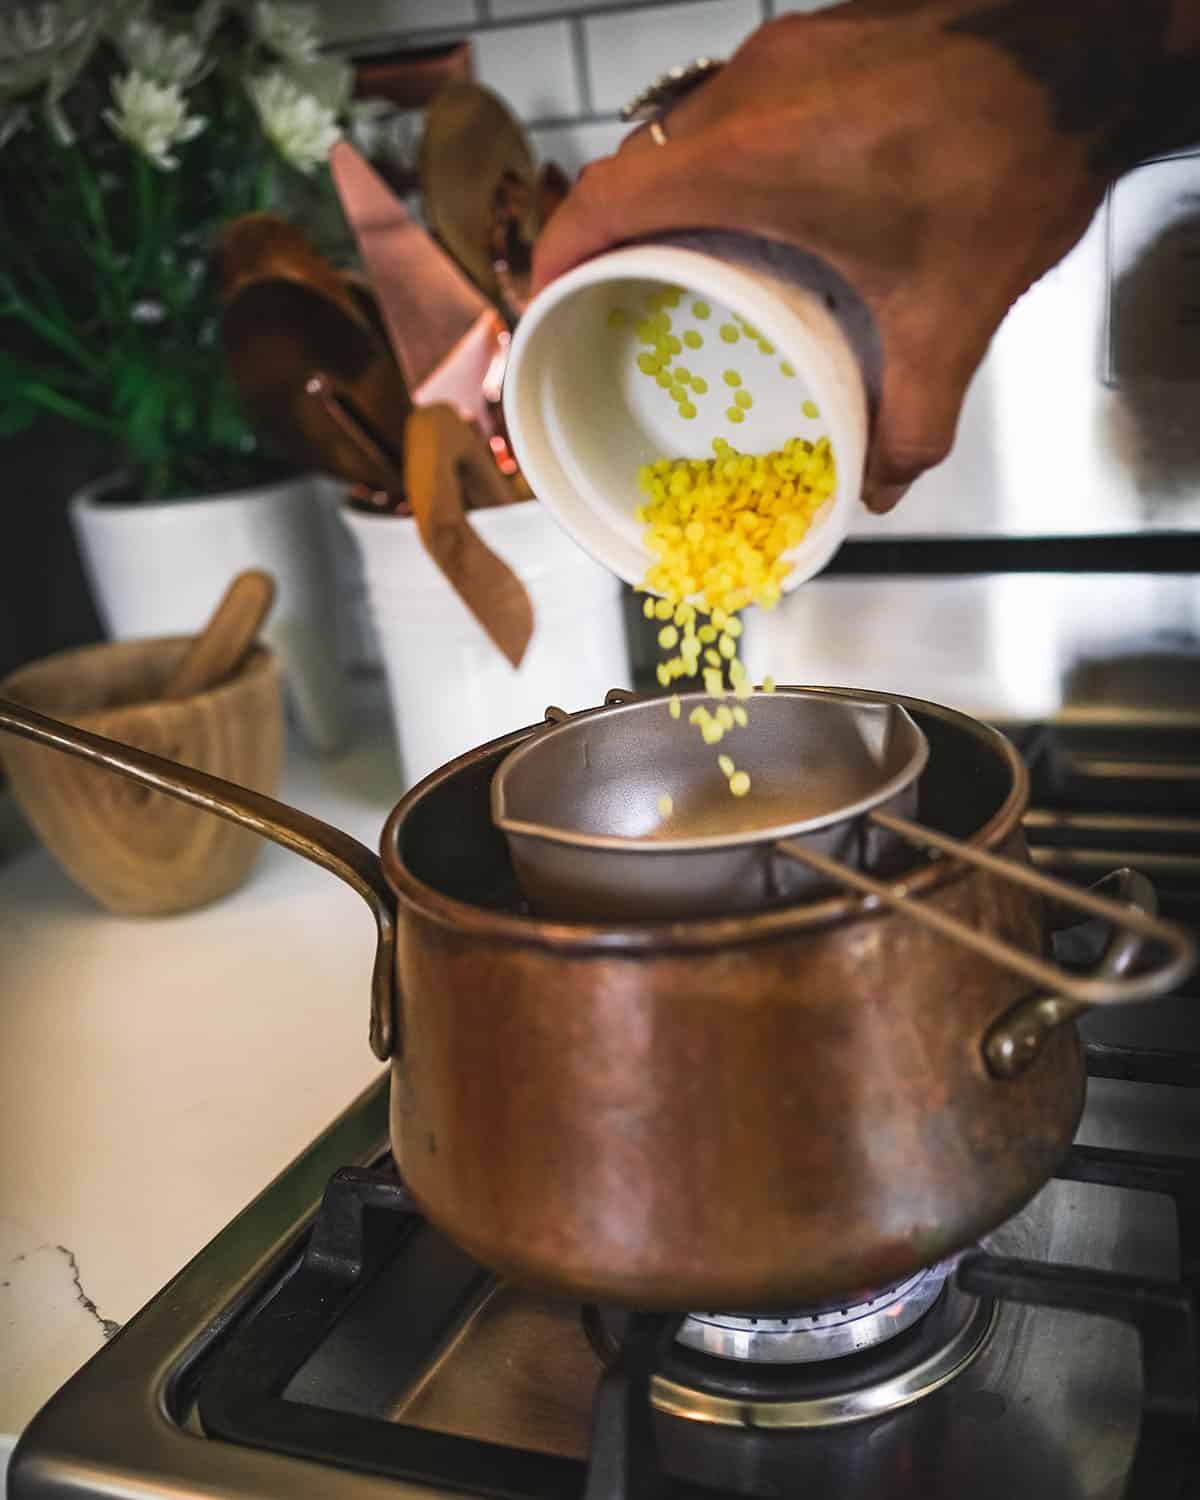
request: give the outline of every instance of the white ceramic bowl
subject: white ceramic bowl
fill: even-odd
[[[690,237],[617,249],[574,268],[542,291],[525,311],[512,341],[504,386],[504,412],[514,453],[534,491],[576,541],[627,583],[640,584],[653,557],[643,545],[635,510],[644,500],[637,483],[638,468],[660,457],[711,457],[718,435],[745,453],[769,453],[793,437],[831,439],[838,484],[800,545],[787,556],[794,566],[783,587],[789,590],[821,570],[841,545],[860,497],[868,427],[868,399],[860,357],[837,311],[837,296],[817,264],[767,242],[723,235]],[[666,308],[673,336],[700,334],[702,347],[684,346],[673,362],[708,382],[705,394],[689,396],[698,413],[690,420],[636,360],[646,349],[636,330],[650,294],[673,287],[683,290],[677,306]],[[726,416],[735,392],[724,379],[726,370],[735,370],[754,401],[736,425]],[[719,332],[727,324],[739,335],[731,344]],[[697,317],[696,303],[708,304],[709,316]]]

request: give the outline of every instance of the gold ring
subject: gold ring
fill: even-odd
[[[667,144],[669,139],[665,126],[659,118],[650,120],[648,128],[649,134],[656,145],[663,146]]]

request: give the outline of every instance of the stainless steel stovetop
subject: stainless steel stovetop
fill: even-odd
[[[586,1467],[594,1430],[619,1447],[637,1413],[593,1410],[602,1370],[577,1308],[492,1280],[418,1218],[367,1208],[363,1241],[322,1216],[322,1253],[304,1257],[314,1216],[330,1177],[345,1166],[379,1166],[386,1157],[386,1081],[371,1088],[64,1388],[27,1430],[11,1462],[13,1500],[217,1495],[272,1500],[293,1496],[397,1497],[469,1494],[510,1497],[754,1494],[881,1500],[1139,1500],[1200,1492],[1200,1447],[1194,1449],[1197,1349],[1187,1299],[1200,1267],[1200,1024],[1186,995],[1108,1015],[1086,1026],[1091,1074],[1084,1122],[1062,1175],[985,1242],[973,1283],[968,1262],[958,1294],[997,1292],[992,1333],[974,1363],[924,1399],[887,1415],[824,1430],[787,1432],[689,1419],[661,1373],[652,1383],[656,1447],[671,1478],[662,1488],[621,1487],[620,1462]],[[1164,890],[1168,912],[1193,921],[1200,917],[1200,754],[1179,733],[1156,741],[1092,728],[1063,743],[1028,737],[1039,798],[1028,823],[1040,863],[1089,879],[1133,858]],[[1022,1297],[1054,1296],[1066,1273],[1035,1274],[1037,1265],[1085,1268],[1080,1311],[1030,1305],[987,1277],[1012,1259],[1025,1263]],[[367,1204],[396,1195],[383,1174],[364,1178]],[[1119,1315],[1134,1310],[1147,1339]]]

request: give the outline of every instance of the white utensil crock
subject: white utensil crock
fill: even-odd
[[[371,610],[384,660],[405,787],[460,754],[509,731],[540,720],[551,703],[570,711],[600,704],[607,690],[631,681],[619,580],[586,556],[537,500],[471,512],[469,520],[483,541],[513,569],[528,590],[535,616],[534,632],[521,665],[513,669],[425,551],[412,518],[369,514],[346,507],[341,515],[361,550]]]

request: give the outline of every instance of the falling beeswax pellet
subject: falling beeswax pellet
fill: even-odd
[[[722,341],[731,344],[738,342],[740,335],[738,328],[733,323],[725,323],[720,326],[719,333]]]
[[[656,678],[671,694],[671,717],[685,717],[675,684],[681,678],[697,678],[714,709],[695,707],[686,716],[706,745],[714,746],[750,722],[745,703],[755,690],[736,649],[743,629],[736,613],[752,602],[769,609],[779,602],[789,567],[782,556],[802,538],[818,508],[836,488],[836,471],[828,438],[809,441],[795,436],[773,454],[743,454],[724,438],[712,439],[713,458],[660,458],[638,468],[638,485],[647,499],[636,509],[648,549],[656,559],[645,576],[646,612],[661,622],[660,639],[670,657],[657,665]],[[736,770],[731,759],[722,765],[732,796],[750,793],[750,773]],[[775,683],[766,677],[760,691],[771,692]]]
[[[703,338],[696,330],[688,330],[683,335],[683,342],[689,348],[695,350],[703,347]]]
[[[711,307],[706,301],[698,300],[692,304],[692,311],[695,317],[702,320],[709,318],[711,314]]]

